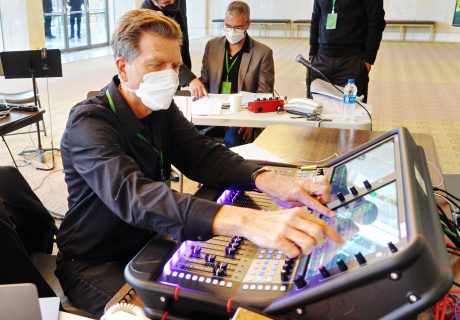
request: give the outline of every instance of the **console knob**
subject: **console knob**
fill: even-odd
[[[285,282],[289,280],[289,274],[286,270],[282,270],[280,274],[281,281]]]
[[[326,267],[322,266],[319,269],[320,272],[323,278],[327,278],[331,276],[330,272],[328,271]]]
[[[389,248],[392,253],[396,253],[398,250],[396,246],[391,242],[390,242],[387,244]]]
[[[355,254],[355,257],[360,265],[362,265],[366,263],[367,262],[365,258],[362,254],[361,252],[357,252],[359,253]]]
[[[357,189],[353,186],[351,188],[350,186],[350,191],[354,197],[355,196],[359,194],[358,193]]]
[[[213,270],[214,276],[221,277],[225,275],[225,270],[224,270],[220,268],[216,268]]]
[[[344,259],[338,259],[337,262],[338,267],[340,271],[344,272],[348,270],[348,266],[347,265],[343,260]]]
[[[286,264],[285,263],[282,267],[282,270],[288,272],[286,273],[291,273],[289,272],[293,269],[292,268],[290,265]]]
[[[214,255],[210,255],[206,254],[205,257],[205,262],[211,264],[213,264],[215,262],[216,256]]]
[[[372,187],[368,180],[364,180],[366,181],[363,181],[363,183],[366,189],[371,189]]]
[[[346,201],[345,200],[345,196],[341,193],[343,192],[338,192],[336,195],[338,199],[342,202]]]
[[[297,288],[297,289],[301,289],[305,287],[306,285],[307,287],[307,283],[304,278],[300,275],[299,275],[295,277],[294,282],[294,283]]]
[[[324,175],[324,171],[323,168],[318,168],[317,171],[317,175],[322,175],[320,176]]]
[[[285,265],[288,265],[290,267],[293,265],[294,261],[294,259],[286,258],[285,261]]]

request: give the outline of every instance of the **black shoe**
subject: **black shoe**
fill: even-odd
[[[52,39],[56,38],[56,37],[52,35],[48,35],[47,37],[46,35],[46,39]]]
[[[72,37],[71,35],[69,39],[74,39],[74,38],[73,34]]]

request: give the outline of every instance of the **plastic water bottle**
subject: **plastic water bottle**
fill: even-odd
[[[356,108],[356,104],[357,88],[354,82],[354,79],[349,79],[347,84],[344,89],[343,112],[344,119],[349,121],[353,121],[355,117]]]

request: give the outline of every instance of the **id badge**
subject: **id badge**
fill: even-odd
[[[221,94],[231,94],[232,83],[231,82],[223,81],[222,83],[221,90]]]
[[[334,30],[336,29],[337,21],[337,13],[330,13],[327,15],[326,30]]]

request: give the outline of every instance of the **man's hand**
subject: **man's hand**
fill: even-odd
[[[189,91],[190,91],[192,96],[200,98],[204,96],[208,96],[208,93],[205,87],[201,81],[197,78],[194,78],[189,84]]]
[[[269,171],[259,174],[256,179],[255,182],[257,189],[269,195],[275,202],[284,207],[308,206],[311,209],[323,214],[330,216],[334,216],[333,212],[323,205],[330,200],[330,185],[326,176],[317,176],[305,179],[300,179],[283,175],[279,175]]]
[[[212,230],[214,235],[227,235],[229,236],[237,234],[245,237],[260,247],[282,250],[289,257],[295,257],[301,253],[306,254],[311,253],[314,247],[323,243],[327,237],[340,244],[344,243],[339,234],[324,221],[308,213],[308,208],[304,207],[300,207],[276,211],[262,211],[245,208],[227,206],[223,206],[218,212],[213,222]]]
[[[239,136],[240,135],[243,134],[243,136],[242,137],[245,142],[246,143],[250,143],[252,139],[253,133],[253,128],[245,128],[241,127],[238,131]]]
[[[365,64],[368,74],[370,72],[372,65],[369,63],[365,62]]]

